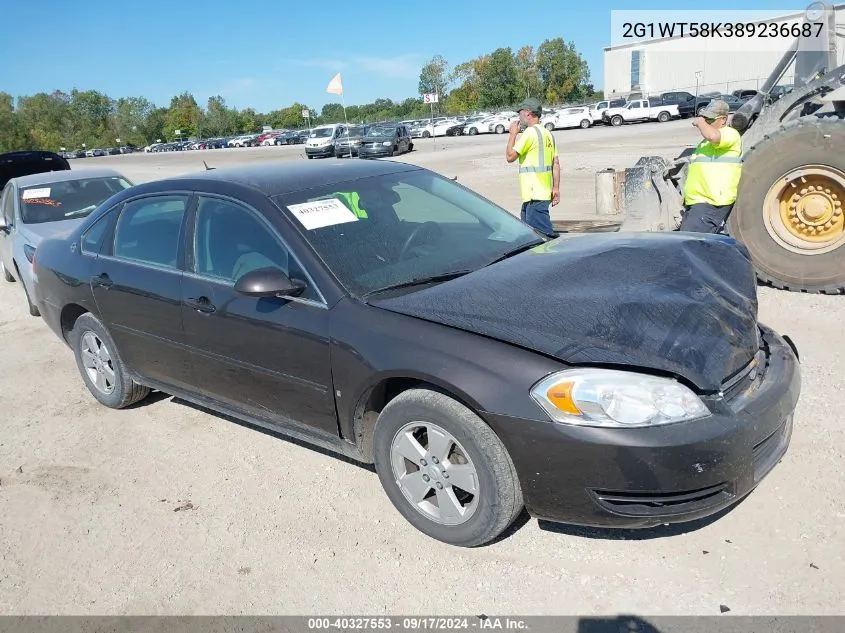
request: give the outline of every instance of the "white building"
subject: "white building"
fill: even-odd
[[[737,50],[744,44],[740,38],[699,38],[675,36],[607,47],[604,50],[604,98],[626,97],[630,94],[654,95],[675,90],[701,93],[716,92],[729,93],[741,89],[759,89],[794,40],[792,36],[772,38],[764,44],[758,39],[751,44],[753,50]],[[801,25],[804,18],[804,11],[764,20],[770,24],[774,22],[790,25]],[[845,4],[834,5],[839,33],[845,28]],[[845,40],[839,37],[837,43],[840,64],[845,63]],[[786,85],[793,83],[791,67],[779,84]]]

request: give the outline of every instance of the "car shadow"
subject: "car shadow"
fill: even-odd
[[[162,392],[155,391],[142,402],[148,405],[171,397],[171,403],[190,408],[264,434],[279,440],[284,441],[360,468],[375,474],[375,469],[373,465],[360,462],[341,453],[330,450],[323,447],[314,445],[306,441],[287,435],[282,431],[272,430],[208,408]]]
[[[659,629],[646,620],[638,616],[629,616],[622,615],[614,617],[583,617],[579,618],[577,626],[577,633],[661,633]]]
[[[675,523],[647,528],[628,529],[612,528],[597,528],[571,525],[543,520],[538,520],[538,525],[541,530],[568,536],[573,536],[595,540],[616,540],[645,541],[678,536],[698,531],[715,523],[734,510],[749,497],[746,496],[727,507],[707,517],[681,523]]]

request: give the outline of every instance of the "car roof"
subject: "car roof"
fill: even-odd
[[[207,180],[234,183],[255,189],[267,196],[273,196],[310,188],[389,174],[420,170],[418,166],[393,161],[324,159],[319,161],[274,161],[220,168],[214,168],[204,171],[168,178],[166,182],[178,182],[182,180]]]
[[[15,184],[19,187],[79,180],[90,178],[111,177],[117,177],[126,178],[123,174],[115,170],[107,168],[86,168],[82,169],[66,170],[40,173],[24,176],[14,179]]]

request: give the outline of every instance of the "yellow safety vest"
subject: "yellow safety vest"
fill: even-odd
[[[556,150],[554,136],[541,125],[537,124],[525,130],[522,134],[529,134],[531,129],[536,135],[537,141],[536,146],[524,156],[520,155],[519,162],[519,179],[521,196],[523,201],[536,200],[550,200],[552,196],[553,180],[552,165]]]
[[[742,150],[741,137],[738,131],[728,126],[720,130],[723,140],[722,147],[715,146],[705,139],[696,148],[690,159],[684,189],[684,203],[688,205],[706,203],[718,206],[728,205],[735,202],[742,169]]]

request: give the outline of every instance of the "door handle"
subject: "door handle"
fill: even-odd
[[[101,273],[100,275],[96,275],[91,278],[91,282],[94,287],[100,286],[108,290],[113,284],[113,283],[107,273]]]
[[[184,301],[185,305],[201,313],[215,313],[216,307],[204,296],[197,298],[189,298]]]

